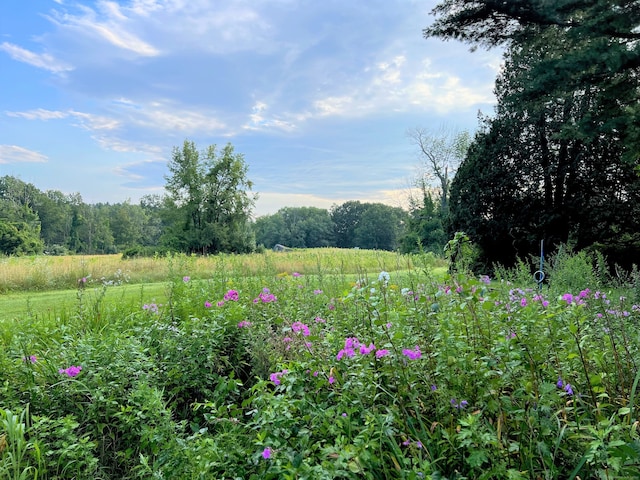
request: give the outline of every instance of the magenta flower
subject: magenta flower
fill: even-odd
[[[335,382],[335,378],[333,376],[329,376],[328,380],[329,384],[333,384]]]
[[[217,306],[220,307],[224,306],[225,303],[224,300],[219,301],[217,302]]]
[[[302,275],[298,272],[293,272],[292,275],[294,277],[299,277]]]
[[[309,336],[310,334],[309,327],[305,324],[301,322],[298,321],[293,323],[291,329],[295,332],[302,332],[303,336]]]
[[[207,301],[206,300],[204,304],[205,308],[211,308],[212,306],[211,302]]]
[[[565,302],[566,301],[567,304],[571,304],[573,300],[573,298],[572,294],[568,293],[567,293],[562,296],[562,298]]]
[[[520,304],[522,307],[526,307],[527,305],[527,300],[524,296],[523,298],[521,298]]]
[[[269,459],[271,456],[272,452],[270,448],[268,447],[266,447],[263,451],[261,455],[262,455],[263,459]]]
[[[183,278],[183,282],[186,283],[188,283],[190,281],[190,277],[188,276],[184,276]]]
[[[281,383],[281,377],[289,371],[285,369],[284,370],[277,372],[271,373],[270,376],[270,380],[276,385],[280,385]]]
[[[223,297],[225,301],[236,301],[236,303],[239,299],[239,293],[235,290],[229,290]]]
[[[73,365],[65,369],[59,369],[59,374],[64,374],[68,376],[69,377],[74,377],[78,375],[82,369],[82,367],[80,366],[73,366]]]
[[[238,328],[247,328],[251,326],[252,325],[250,321],[246,320],[242,320],[244,321],[241,321],[237,324]]]
[[[376,350],[375,354],[376,358],[381,358],[388,355],[389,354],[389,350],[385,349],[378,349],[380,350]]]
[[[35,363],[37,362],[37,357],[34,355],[29,355],[31,356],[21,358],[23,359],[21,360],[26,363],[26,362]]]
[[[416,345],[415,349],[404,349],[402,350],[402,354],[409,358],[410,360],[414,360],[422,358],[421,357],[421,352],[418,345],[417,347]]]

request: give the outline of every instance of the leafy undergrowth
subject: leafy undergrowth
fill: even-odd
[[[376,278],[353,278],[353,283],[323,282],[323,277],[284,273],[269,279],[253,277],[195,282],[185,275],[173,280],[167,302],[161,306],[150,300],[132,312],[125,306],[83,302],[80,288],[76,314],[50,319],[31,318],[2,325],[0,336],[0,479],[27,478],[58,479],[209,479],[213,478],[320,479],[324,478],[499,479],[636,478],[640,463],[637,402],[640,308],[623,297],[609,298],[602,291],[555,292],[516,288],[508,283],[460,276],[437,280],[427,274],[403,276],[401,285],[385,271]]]

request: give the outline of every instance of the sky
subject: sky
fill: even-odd
[[[230,142],[244,158],[257,200],[253,216],[271,214],[283,207],[313,206],[325,209],[352,200],[402,206],[408,191],[420,171],[421,158],[407,134],[410,129],[476,131],[479,113],[492,114],[495,102],[493,85],[502,62],[499,51],[469,51],[468,45],[423,38],[422,31],[435,18],[429,13],[438,2],[430,0],[0,0],[0,176],[11,175],[40,189],[81,195],[85,203],[138,202],[143,195],[163,194],[172,150],[190,139],[201,149],[214,144],[221,147]]]

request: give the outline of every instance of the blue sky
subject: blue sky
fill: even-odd
[[[429,13],[437,1],[389,0],[1,0],[0,11],[0,175],[12,175],[41,189],[81,194],[85,203],[137,201],[145,194],[164,193],[165,176],[172,149],[188,138],[201,147],[231,143],[244,157],[258,197],[255,215],[273,213],[283,206],[314,206],[325,208],[351,200],[400,205],[419,168],[420,160],[406,133],[411,128],[476,130],[478,111],[493,113],[493,84],[501,62],[500,52],[470,51],[466,45],[423,38],[421,32],[433,19]]]

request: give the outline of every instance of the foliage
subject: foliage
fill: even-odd
[[[527,479],[601,478],[618,479],[635,477],[640,459],[637,404],[640,307],[622,296],[572,280],[576,290],[567,291],[561,281],[562,271],[574,269],[587,282],[584,258],[568,254],[553,267],[554,278],[544,289],[464,275],[432,277],[428,270],[412,269],[401,275],[383,271],[371,276],[360,273],[329,275],[328,271],[275,273],[268,265],[254,275],[231,275],[220,270],[205,280],[193,280],[189,257],[170,259],[170,298],[161,305],[143,297],[135,309],[114,304],[86,305],[82,287],[74,314],[4,323],[0,338],[0,406],[4,422],[0,430],[0,476],[7,471],[44,479],[225,478],[430,478]]]
[[[166,188],[168,195],[165,199],[163,214],[166,227],[162,237],[163,242],[174,249],[188,253],[207,253],[228,252],[245,253],[251,251],[254,246],[248,223],[256,197],[250,194],[252,183],[247,177],[248,168],[242,155],[235,153],[232,144],[227,144],[219,153],[213,144],[199,153],[194,142],[185,140],[181,149],[175,147],[169,165]]]
[[[271,249],[276,243],[293,248],[309,248],[334,246],[332,221],[327,210],[314,207],[286,207],[279,210],[274,214],[263,216],[256,219],[253,225],[257,243]]]

